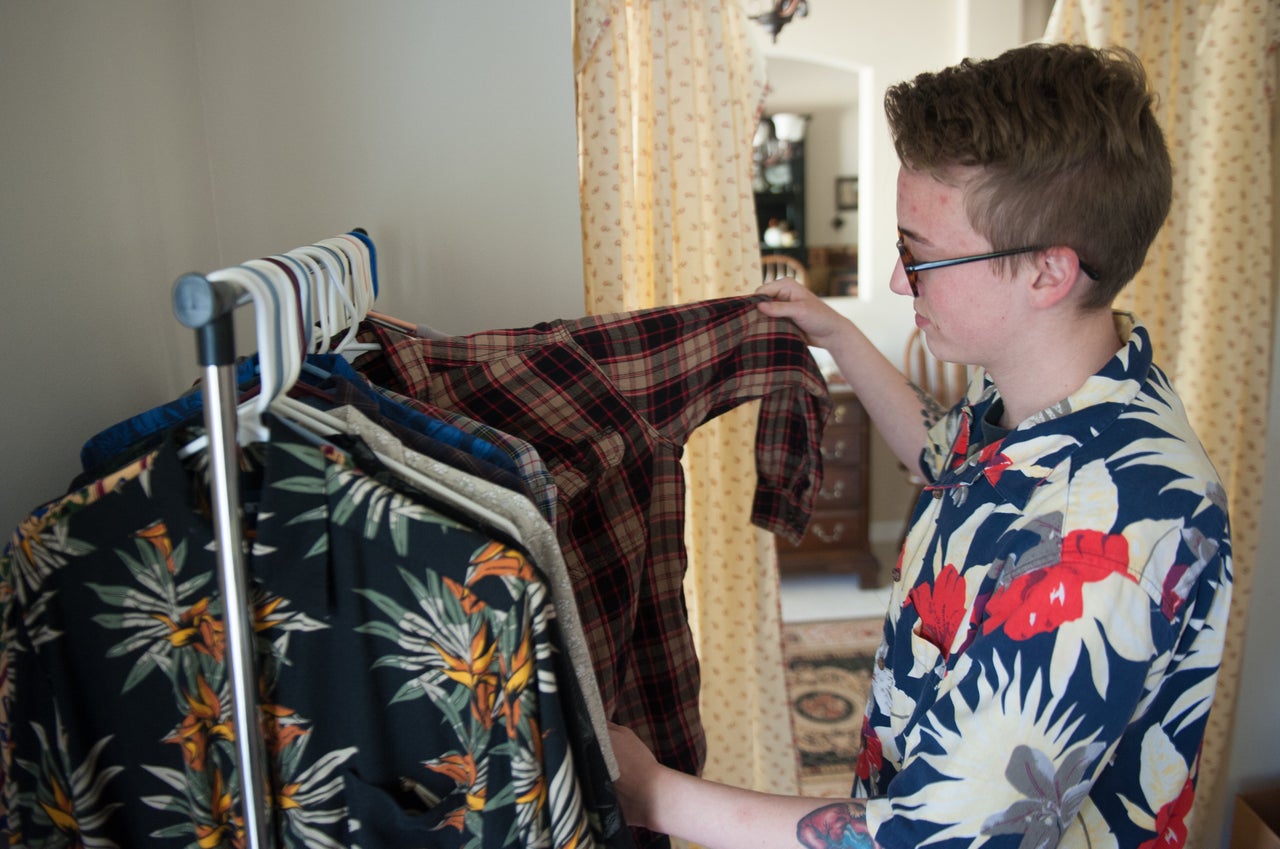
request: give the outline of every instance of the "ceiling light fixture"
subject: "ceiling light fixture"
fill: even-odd
[[[775,0],[769,11],[751,15],[751,18],[759,23],[769,32],[774,43],[776,43],[778,34],[784,26],[797,16],[803,17],[807,15],[807,0]]]

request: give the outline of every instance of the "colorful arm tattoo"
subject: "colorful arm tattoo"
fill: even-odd
[[[865,817],[866,807],[861,801],[851,800],[831,804],[817,809],[803,817],[797,824],[797,839],[807,849],[876,849],[877,845],[870,833]]]

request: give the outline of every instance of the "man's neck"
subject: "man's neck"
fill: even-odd
[[[1021,348],[1017,340],[1000,362],[988,366],[988,372],[997,387],[1005,405],[999,424],[1011,430],[1028,418],[1060,402],[1076,391],[1112,358],[1123,345],[1116,333],[1111,309],[1094,311],[1037,331],[1020,334]]]

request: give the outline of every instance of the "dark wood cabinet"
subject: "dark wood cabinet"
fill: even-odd
[[[797,140],[780,146],[775,140],[770,153],[756,148],[753,182],[759,248],[762,254],[779,253],[791,256],[807,266],[809,262],[806,229],[804,143]],[[767,242],[765,234],[771,222],[785,224],[792,234],[792,242],[780,244]]]
[[[877,587],[880,577],[879,563],[871,551],[869,535],[870,457],[870,423],[865,410],[851,388],[842,384],[832,384],[830,392],[834,410],[825,430],[822,447],[824,474],[816,508],[804,537],[798,545],[778,538],[777,546],[780,571],[784,574],[827,573],[851,573],[859,576],[861,587]]]

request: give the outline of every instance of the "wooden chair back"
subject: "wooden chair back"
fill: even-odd
[[[762,274],[762,282],[766,283],[782,277],[794,277],[800,284],[808,286],[805,266],[798,259],[782,254],[769,254],[761,256]]]
[[[908,379],[948,409],[961,399],[968,385],[969,376],[968,367],[963,364],[943,362],[932,355],[928,348],[922,330],[916,327],[911,333],[907,342],[904,360],[904,370]]]

